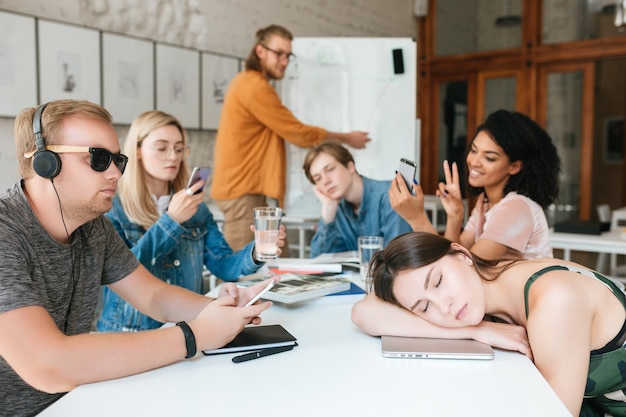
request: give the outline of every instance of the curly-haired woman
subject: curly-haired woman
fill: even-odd
[[[447,215],[445,237],[454,242],[460,243],[482,258],[491,259],[518,257],[529,259],[552,257],[552,249],[549,243],[549,227],[543,210],[557,198],[559,190],[560,159],[553,143],[546,131],[524,114],[502,110],[491,113],[478,129],[466,152],[467,181],[470,195],[479,196],[467,223],[463,226],[464,212],[457,165],[444,161],[445,183],[440,183],[437,191]],[[423,194],[420,185],[413,186],[414,196],[397,175],[389,190],[391,205],[412,227],[414,231],[437,233],[423,209]]]

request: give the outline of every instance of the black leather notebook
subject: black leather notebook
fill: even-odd
[[[236,336],[230,343],[221,348],[203,351],[204,355],[209,355],[236,352],[250,351],[282,346],[297,345],[297,339],[280,325],[262,325],[258,326],[249,326],[244,328],[241,333]]]

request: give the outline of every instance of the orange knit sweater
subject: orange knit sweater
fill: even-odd
[[[311,147],[321,142],[327,135],[327,131],[321,128],[303,124],[282,104],[275,90],[258,71],[243,71],[233,78],[227,92],[223,106],[217,136],[215,151],[214,171],[211,190],[211,197],[218,200],[232,199],[248,194],[259,194],[278,199],[282,205],[284,200],[286,184],[286,153],[284,139],[300,147]]]

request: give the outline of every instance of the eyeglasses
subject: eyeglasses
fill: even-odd
[[[282,60],[285,59],[290,62],[296,59],[296,55],[290,52],[277,51],[277,50],[272,49],[261,43],[259,44],[265,49],[276,54],[278,60]]]
[[[75,153],[88,152],[91,154],[90,159],[90,166],[94,171],[103,172],[107,170],[112,161],[123,175],[129,157],[120,153],[112,153],[106,149],[83,146],[59,145],[50,145],[45,147],[48,150],[58,153]],[[27,159],[34,155],[35,151],[24,154]]]
[[[154,144],[150,145],[145,145],[154,151],[155,155],[159,160],[166,161],[173,150],[176,158],[181,158],[188,152],[189,148],[186,146],[181,144],[173,145],[173,146],[162,144]]]

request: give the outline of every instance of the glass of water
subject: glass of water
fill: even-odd
[[[380,236],[362,236],[358,238],[358,246],[361,280],[364,284],[364,288],[366,292],[369,292],[371,288],[371,278],[369,275],[369,262],[375,252],[382,250],[383,244],[383,238]]]

